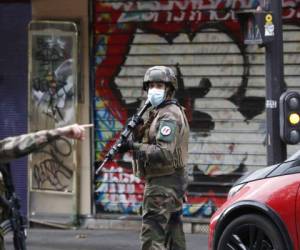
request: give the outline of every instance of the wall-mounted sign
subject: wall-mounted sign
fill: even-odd
[[[265,26],[264,24],[265,30],[265,36],[274,36],[274,25],[272,21],[273,19],[272,14],[267,14],[265,17]]]
[[[245,10],[237,13],[237,16],[240,22],[243,36],[244,36],[244,43],[249,45],[254,44],[264,44],[272,42],[274,38],[275,27],[272,21],[273,20],[272,13],[263,11],[251,10]]]

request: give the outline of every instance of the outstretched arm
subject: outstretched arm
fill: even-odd
[[[21,157],[33,152],[36,150],[41,148],[61,136],[65,136],[71,139],[85,140],[85,128],[93,126],[91,125],[82,125],[74,124],[67,126],[50,130],[44,130],[33,133],[21,135],[20,136],[10,137],[0,140],[0,162],[7,162],[13,159]]]

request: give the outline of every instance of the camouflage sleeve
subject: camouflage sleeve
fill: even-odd
[[[4,163],[31,153],[43,147],[48,143],[59,137],[58,131],[54,129],[55,130],[49,130],[39,131],[35,133],[26,134],[18,136],[13,137],[9,137],[2,140],[0,140],[0,163]]]
[[[139,152],[140,157],[144,158],[147,162],[158,162],[164,164],[171,164],[173,160],[175,150],[179,135],[180,128],[180,124],[172,114],[167,113],[162,116],[158,122],[157,130],[156,135],[156,144],[134,144],[134,146]]]

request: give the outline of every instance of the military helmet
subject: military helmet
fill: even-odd
[[[146,71],[146,72],[144,76],[143,85],[143,89],[146,91],[148,88],[148,84],[151,82],[158,82],[169,83],[176,91],[178,87],[176,77],[172,69],[168,67],[164,66],[155,66],[150,68]]]

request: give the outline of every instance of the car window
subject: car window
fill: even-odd
[[[293,161],[298,159],[299,161],[300,159],[300,150],[299,150],[296,152],[287,159],[286,161]]]
[[[247,173],[239,179],[237,181],[234,185],[238,185],[239,184],[248,182],[260,179],[264,179],[265,178],[275,169],[276,169],[279,164],[275,164],[275,165],[270,166],[253,171]]]
[[[277,176],[289,174],[300,173],[300,160],[295,160],[291,161],[286,161],[281,164],[268,175],[268,177],[272,177]]]

